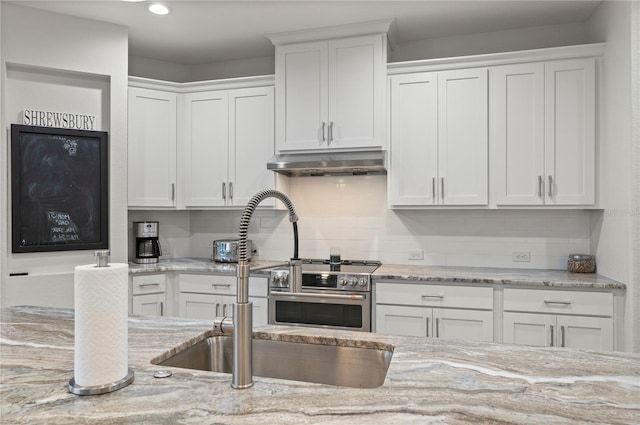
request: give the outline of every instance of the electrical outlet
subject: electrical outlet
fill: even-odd
[[[530,252],[520,251],[516,252],[512,252],[512,261],[515,262],[530,262],[531,260],[531,256]]]
[[[424,252],[421,250],[417,251],[409,251],[408,256],[408,260],[423,260],[424,258]]]

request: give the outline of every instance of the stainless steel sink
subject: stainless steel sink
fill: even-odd
[[[257,339],[253,339],[253,374],[257,376],[359,388],[374,388],[383,385],[393,352],[389,349],[352,347]],[[228,373],[232,372],[233,338],[224,336],[211,336],[191,346],[160,362],[152,363],[164,366]]]

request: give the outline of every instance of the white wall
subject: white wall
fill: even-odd
[[[542,26],[498,31],[476,34],[421,40],[399,44],[390,54],[389,62],[396,62],[421,59],[426,59],[461,56],[532,49],[572,45],[585,43],[586,37],[586,29],[584,23],[566,24]]]
[[[631,34],[638,34],[638,5],[630,2],[603,2],[589,22],[589,35],[593,41],[606,41],[600,103],[599,155],[600,179],[599,194],[604,211],[592,213],[592,244],[595,249],[599,273],[627,284],[625,315],[626,327],[625,344],[628,351],[640,351],[640,313],[640,281],[637,270],[640,254],[638,246],[638,223],[640,219],[640,209],[637,179],[640,162],[638,158],[638,139],[632,139],[632,119],[631,112],[632,74],[637,88],[639,71],[637,63],[633,74],[631,66]],[[635,30],[631,29],[631,15],[635,16]],[[636,108],[639,101],[635,98]]]
[[[179,82],[185,82],[194,81],[192,66],[131,55],[129,58],[128,75],[133,76],[142,77],[166,81]]]
[[[1,305],[29,304],[73,307],[73,269],[75,265],[95,262],[92,251],[82,251],[12,254],[10,249],[11,227],[10,209],[9,130],[11,123],[23,123],[19,120],[20,112],[26,108],[53,111],[75,111],[97,117],[96,130],[108,131],[110,140],[110,251],[114,262],[125,261],[127,257],[127,234],[123,231],[127,227],[126,166],[126,114],[128,34],[127,28],[0,2],[2,39],[1,64],[2,91],[1,138],[3,148],[0,153],[0,165],[2,180],[0,185],[1,269]],[[10,273],[28,273],[28,276],[10,277]]]
[[[491,32],[461,36],[456,36],[433,39],[420,40],[399,44],[389,54],[389,62],[415,60],[521,50],[581,44],[586,42],[586,25],[582,23],[542,26]],[[229,61],[223,61],[199,65],[184,65],[131,56],[129,70],[130,75],[176,82],[201,81],[215,79],[273,74],[275,70],[275,56]]]

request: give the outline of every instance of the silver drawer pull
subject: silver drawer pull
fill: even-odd
[[[227,287],[227,288],[231,286],[231,284],[224,284],[216,283],[212,283],[211,286],[214,287]]]
[[[547,304],[553,304],[566,305],[570,305],[572,304],[571,301],[560,301],[548,300],[544,300],[544,303]]]
[[[142,283],[137,285],[141,288],[151,286],[160,286],[160,283],[158,282],[154,282],[156,283]]]
[[[421,295],[422,300],[423,299],[432,298],[440,299],[444,299],[444,296],[442,295]]]

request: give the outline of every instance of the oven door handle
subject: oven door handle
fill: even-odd
[[[310,293],[288,292],[272,292],[271,296],[275,298],[287,297],[285,298],[298,297],[304,298],[321,299],[357,300],[359,301],[367,299],[365,295],[353,294],[348,295],[330,294]]]

